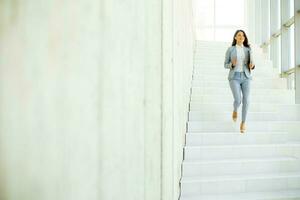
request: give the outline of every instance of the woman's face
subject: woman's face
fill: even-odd
[[[244,32],[239,31],[235,37],[236,42],[239,43],[243,43],[245,39],[245,37],[243,33]]]

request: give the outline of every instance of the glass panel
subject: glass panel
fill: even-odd
[[[294,46],[295,48],[294,28],[294,23],[290,28],[290,32],[289,30],[291,39],[290,51],[291,53],[290,60],[291,66],[288,66],[292,68],[295,67],[295,51]]]
[[[210,41],[214,40],[214,32],[213,28],[198,28],[197,31],[197,39],[200,40],[206,40]]]
[[[289,9],[290,15],[289,14],[290,17],[294,16],[294,0],[289,0],[290,2],[290,11]]]
[[[216,15],[216,26],[229,25],[241,26],[244,25],[244,0],[216,0],[216,11],[215,9]]]
[[[234,33],[236,29],[240,27],[244,27],[244,13],[245,15],[244,8],[245,3],[244,0],[193,0],[194,23],[196,28],[196,34],[197,39],[202,40],[210,40],[227,41],[231,41]]]
[[[233,39],[233,36],[236,30],[236,28],[217,28],[216,31],[216,36],[215,40],[218,41],[222,41],[229,42],[231,43]]]
[[[281,42],[277,43],[279,44],[278,53],[279,56],[280,55],[279,57],[278,55],[278,63],[279,63],[278,73],[281,73],[281,69],[282,67],[281,62]],[[279,41],[281,41],[281,34],[278,38]]]
[[[281,19],[280,21],[281,17],[281,5],[280,0],[276,2],[278,3],[277,7],[277,12],[279,16],[278,20],[279,19],[278,21],[277,28],[279,30],[281,27]]]
[[[214,0],[194,0],[193,3],[194,7],[193,5],[195,20],[196,24],[200,26],[214,26]]]

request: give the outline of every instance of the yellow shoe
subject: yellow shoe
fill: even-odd
[[[233,111],[232,116],[233,121],[235,121],[236,123],[237,117],[238,112],[237,114],[237,112]]]
[[[243,133],[246,131],[245,123],[243,122],[241,122],[240,128],[240,132]]]

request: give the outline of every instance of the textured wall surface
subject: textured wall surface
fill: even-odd
[[[0,200],[7,200],[130,200],[142,200],[177,199],[179,192],[179,182],[190,88],[191,84],[193,49],[192,14],[190,1],[169,0],[163,1],[113,0],[91,1],[51,0],[40,1],[0,0],[0,184]]]

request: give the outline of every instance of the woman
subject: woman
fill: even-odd
[[[232,46],[227,49],[225,58],[224,67],[230,69],[228,77],[230,87],[234,98],[232,118],[235,122],[237,119],[237,111],[241,103],[241,93],[243,94],[242,103],[243,103],[242,110],[242,121],[240,125],[240,132],[244,133],[246,129],[245,124],[248,109],[249,105],[250,89],[250,84],[252,79],[251,72],[255,67],[253,60],[250,46],[248,43],[248,38],[243,30],[237,30],[234,35],[233,38]]]

